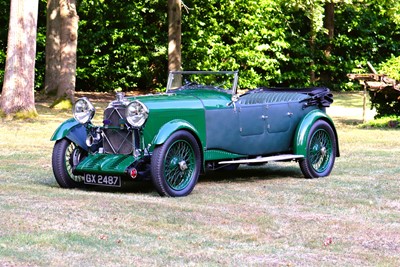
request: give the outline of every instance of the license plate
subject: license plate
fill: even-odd
[[[121,187],[121,177],[119,176],[110,175],[90,174],[85,174],[84,177],[84,183],[90,185],[113,186],[111,187]]]

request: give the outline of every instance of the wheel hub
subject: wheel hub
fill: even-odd
[[[188,169],[188,167],[186,161],[183,160],[178,163],[181,170],[182,171],[184,171]]]
[[[327,150],[326,147],[321,147],[320,152],[322,157],[323,155],[323,157],[327,154]]]

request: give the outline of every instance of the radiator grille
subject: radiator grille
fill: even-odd
[[[104,153],[113,154],[132,154],[134,149],[133,132],[127,129],[127,126],[125,118],[125,107],[109,107],[104,112],[104,123],[105,127],[103,131],[104,136],[103,143]],[[121,128],[121,124],[124,126]]]

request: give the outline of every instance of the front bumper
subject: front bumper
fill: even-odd
[[[80,174],[80,175],[88,173],[112,175],[127,176],[130,169],[136,167],[139,163],[141,158],[137,158],[131,155],[115,154],[106,154],[98,153],[96,154],[91,154],[89,155],[77,165],[73,172],[75,174]]]

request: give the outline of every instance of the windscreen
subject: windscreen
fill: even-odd
[[[225,91],[231,93],[235,93],[237,85],[237,78],[238,80],[237,72],[221,72],[189,71],[181,71],[179,72],[170,72],[168,82],[167,91],[170,92],[175,90],[196,89],[205,89]]]

